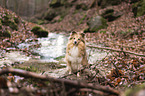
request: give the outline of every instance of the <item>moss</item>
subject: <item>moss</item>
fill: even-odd
[[[37,69],[32,66],[28,67],[23,66],[23,67],[16,66],[12,68],[20,69],[33,72],[39,72]]]
[[[9,37],[10,39],[11,35],[10,31],[6,30],[5,31],[1,32],[3,31],[0,31],[0,37]]]
[[[60,60],[66,56],[60,56],[53,59],[57,60]]]
[[[61,22],[62,21],[64,17],[61,16],[58,21],[59,22]]]
[[[106,31],[100,31],[100,33],[104,33],[105,35]]]
[[[31,31],[34,32],[39,30],[40,29],[42,28],[38,26],[34,26]]]
[[[63,5],[64,5],[68,6],[69,4],[68,5],[67,0],[51,0],[50,6],[54,8],[59,7]]]
[[[53,8],[62,6],[61,1],[63,0],[52,0],[50,4],[51,8],[52,6]]]
[[[104,28],[105,28],[109,25],[107,25],[107,20],[103,18],[101,18],[102,24],[101,29]],[[99,29],[98,28],[98,30],[99,30]]]
[[[55,0],[52,0],[51,3],[51,4],[55,4],[59,1]]]
[[[38,20],[35,22],[39,25],[41,25],[45,23],[44,20]]]
[[[143,0],[141,4],[140,3],[141,7],[138,7],[137,13],[137,17],[140,16],[144,15],[145,13],[145,0]]]
[[[31,31],[36,35],[39,37],[47,37],[48,35],[48,31],[45,30],[38,26],[34,26]]]
[[[141,1],[134,3],[132,7],[133,7],[133,12],[135,17],[143,16],[145,13],[145,0],[141,0]]]

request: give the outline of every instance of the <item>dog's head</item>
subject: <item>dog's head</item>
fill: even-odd
[[[75,45],[77,46],[80,42],[86,43],[85,42],[85,34],[83,33],[78,33],[74,31],[72,32],[71,32],[69,40]]]

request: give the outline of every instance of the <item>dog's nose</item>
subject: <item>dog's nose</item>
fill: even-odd
[[[74,44],[77,44],[77,41],[75,41]]]

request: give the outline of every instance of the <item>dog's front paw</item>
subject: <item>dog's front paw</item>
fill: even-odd
[[[72,71],[69,71],[69,74],[72,74]]]
[[[67,67],[67,72],[70,74],[72,74],[72,70],[71,67]]]
[[[77,77],[80,77],[80,72],[77,72]]]

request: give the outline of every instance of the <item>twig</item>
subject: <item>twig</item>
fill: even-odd
[[[119,78],[120,76],[119,71],[117,67],[114,63],[114,62],[111,61],[111,62],[115,68],[117,70],[115,70],[118,76]]]
[[[52,81],[56,83],[60,83],[64,82],[64,84],[72,87],[79,88],[85,88],[97,90],[102,91],[106,93],[113,94],[118,96],[120,93],[119,91],[107,86],[96,85],[92,85],[85,83],[77,81],[75,81],[64,79],[60,79],[44,75],[40,75],[32,72],[24,71],[26,70],[17,69],[7,68],[9,69],[4,69],[0,70],[0,75],[5,75],[3,74],[11,73],[19,75],[24,77],[31,78],[39,79],[47,81]]]
[[[96,46],[92,45],[94,46],[90,45],[87,45],[87,47],[93,48],[102,49],[109,50],[117,52],[124,52],[130,54],[132,54],[138,56],[145,57],[145,55],[144,54],[140,54],[129,51],[123,51],[118,49],[114,49],[109,47],[104,47]]]

